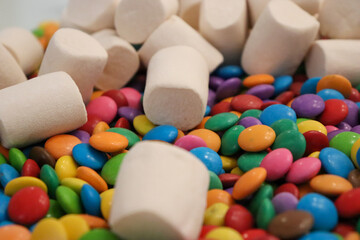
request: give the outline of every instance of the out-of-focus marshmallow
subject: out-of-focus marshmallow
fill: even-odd
[[[167,48],[161,50],[154,55],[151,60],[148,69],[143,103],[145,114],[151,122],[161,125],[167,124],[172,125],[182,130],[188,130],[193,128],[201,122],[205,112],[208,96],[208,80],[209,82],[208,69],[206,63],[202,56],[193,48],[185,46],[176,46]]]
[[[13,27],[11,28],[7,28],[1,31],[0,32],[0,42],[6,47],[16,60],[25,74],[30,74],[36,70],[39,66],[43,57],[44,51],[41,44],[38,40],[31,32],[27,30],[22,28]]]
[[[211,72],[219,66],[223,61],[223,57],[221,53],[209,43],[195,30],[180,18],[176,16],[172,16],[158,27],[149,37],[142,46],[139,51],[140,58],[146,67],[147,66],[152,56],[158,51],[163,48],[179,45],[184,45],[192,47],[199,51],[204,58],[208,65],[209,71]]]
[[[199,27],[199,15],[201,3],[204,0],[179,0],[180,6],[179,12],[179,16],[192,27],[197,30]]]
[[[54,135],[66,132],[71,131],[83,125],[87,120],[86,110],[78,88],[69,75],[63,72],[57,72],[38,77],[16,85],[0,90],[0,135],[1,143],[5,148],[18,147],[23,147],[38,142]]]
[[[177,13],[179,4],[177,0],[121,0],[116,10],[115,19],[115,24],[116,30],[119,36],[129,42],[135,44],[139,44],[143,43],[154,30],[162,23],[172,15]]]
[[[354,85],[360,84],[360,70],[359,66],[360,60],[360,40],[337,40],[319,40],[315,42],[310,51],[306,59],[306,69],[308,77],[322,77],[326,75],[335,74],[339,74],[349,79],[352,83]]]
[[[217,0],[203,0],[200,11],[199,29],[201,34],[215,47],[224,55],[224,64],[237,64],[239,63],[242,50],[245,43],[247,31],[247,8],[246,0],[225,0],[221,1]]]
[[[208,171],[204,164],[193,155],[185,150],[167,143],[152,141],[144,141],[136,144],[126,155],[123,161],[116,181],[109,221],[112,231],[122,238],[126,239],[141,240],[145,239],[164,240],[188,240],[197,239],[200,232],[203,219],[203,215],[206,207],[206,198],[209,182],[209,176]],[[168,171],[170,167],[177,171]]]
[[[46,51],[39,71],[39,75],[59,71],[64,71],[70,75],[78,86],[84,101],[86,103],[90,100],[93,90],[95,84],[101,75],[108,59],[108,55],[105,49],[92,37],[85,33],[75,29],[66,28],[62,28],[54,34],[50,41]]]
[[[245,71],[249,74],[256,74],[267,73],[275,76],[293,74],[304,58],[309,48],[316,38],[319,27],[317,20],[292,2],[287,0],[274,0],[269,3],[253,28],[245,45],[242,57],[242,64]]]

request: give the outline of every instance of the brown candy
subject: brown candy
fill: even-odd
[[[353,186],[353,188],[357,188],[360,187],[360,171],[359,169],[355,169],[351,171],[348,176],[348,179]]]
[[[56,160],[53,158],[45,148],[37,146],[36,146],[32,148],[29,154],[29,158],[33,160],[41,167],[46,164],[47,164],[54,168]]]
[[[268,230],[271,234],[276,236],[282,239],[291,239],[299,237],[309,232],[314,224],[314,220],[311,214],[305,211],[295,210],[290,210],[280,214],[273,218],[269,225]]]

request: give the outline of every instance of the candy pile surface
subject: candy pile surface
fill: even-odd
[[[225,0],[69,0],[60,22],[43,22],[33,32],[20,28],[7,28],[0,32],[0,240],[86,240],[109,239],[258,240],[299,239],[360,240],[360,24],[360,2],[353,0]]]

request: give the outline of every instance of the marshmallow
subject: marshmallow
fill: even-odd
[[[148,119],[152,122],[159,125],[172,125],[182,130],[188,130],[193,128],[200,123],[205,113],[208,96],[208,83],[209,79],[208,70],[206,63],[202,56],[194,49],[186,46],[175,46],[160,50],[152,58],[149,65],[148,70],[143,102],[144,111]]]
[[[213,0],[203,0],[200,11],[200,20],[199,25],[200,33],[215,47],[224,55],[224,64],[237,64],[239,63],[242,50],[245,43],[247,31],[247,11],[246,0],[227,0],[223,1]]]
[[[25,75],[20,67],[14,58],[4,46],[0,43],[0,89],[1,89],[23,82],[27,80],[27,79]]]
[[[354,85],[360,84],[360,70],[359,66],[360,60],[360,40],[318,40],[312,47],[306,59],[306,69],[308,77],[322,77],[326,75],[335,74],[339,74],[349,79],[352,83]]]
[[[87,119],[86,110],[79,91],[76,85],[69,75],[63,72],[56,72],[31,79],[25,82],[0,90],[0,135],[1,143],[5,148],[18,147],[23,147],[38,142],[54,135],[74,130],[86,123]]]
[[[319,18],[320,24],[320,31],[322,35],[329,38],[342,39],[360,39],[360,1],[356,0],[326,0],[320,12]]]
[[[206,207],[206,199],[209,182],[209,176],[208,171],[204,164],[193,155],[185,150],[167,143],[154,141],[146,141],[135,144],[124,158],[115,184],[115,191],[113,197],[109,223],[112,231],[122,238],[126,239],[141,240],[146,239],[151,240],[170,239],[175,240],[179,239],[188,240],[197,239],[200,232],[203,219],[203,215]],[[169,168],[176,170],[169,172]]]
[[[39,71],[39,75],[59,71],[64,71],[70,75],[78,86],[84,101],[86,103],[90,100],[93,90],[94,85],[101,75],[106,64],[108,56],[104,48],[92,37],[85,33],[75,29],[63,28],[55,33],[51,39],[45,53],[44,58]]]
[[[176,16],[173,16],[159,26],[149,37],[142,46],[139,51],[140,58],[144,65],[147,66],[152,56],[159,50],[163,48],[179,45],[186,45],[194,48],[199,51],[206,61],[210,72],[217,68],[223,61],[223,57],[221,53],[204,39],[199,33],[187,24],[180,18]]]
[[[115,19],[115,24],[116,30],[119,36],[124,39],[134,44],[140,44],[144,42],[148,37],[158,26],[172,15],[177,13],[179,4],[177,0],[121,0],[116,10]]]
[[[245,71],[249,74],[260,74],[264,73],[276,76],[283,75],[289,75],[293,74],[301,63],[311,45],[316,38],[319,27],[317,20],[292,2],[287,0],[274,0],[269,3],[253,28],[245,45],[242,57],[242,64]]]
[[[199,16],[200,8],[202,0],[180,0],[179,3],[180,3],[179,16],[192,27],[197,30],[199,27]]]
[[[74,27],[84,30],[88,32],[93,32],[101,30],[107,28],[114,28],[114,20],[115,10],[120,0],[69,0],[67,5],[62,15],[61,26]]]
[[[30,74],[36,70],[39,66],[41,62],[43,57],[44,51],[42,46],[36,37],[29,31],[25,29],[19,28],[6,28],[0,32],[0,42],[6,47],[16,60],[22,69],[25,74]]]
[[[122,39],[117,36],[114,30],[106,29],[96,33],[92,36],[104,47],[108,54],[108,60],[104,70],[102,74],[95,85],[99,90],[119,89],[128,83],[137,71],[139,67],[140,63],[139,57],[136,51],[133,46],[126,41]]]

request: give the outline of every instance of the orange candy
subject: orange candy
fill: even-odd
[[[87,223],[91,229],[98,228],[109,228],[109,227],[106,221],[102,218],[86,214],[80,214],[79,216],[83,218]]]
[[[274,77],[268,74],[255,74],[257,75],[252,75],[244,79],[242,83],[244,87],[250,88],[257,85],[262,84],[272,84],[274,81],[275,80]]]
[[[45,149],[56,159],[66,155],[71,156],[72,154],[72,150],[74,146],[81,143],[81,140],[76,137],[72,135],[64,134],[59,134],[61,135],[56,135],[48,139],[45,143]]]
[[[106,91],[94,91],[91,97],[91,100],[93,100],[101,96],[102,96],[102,94]]]
[[[255,125],[247,128],[241,132],[238,138],[238,143],[241,148],[246,151],[251,152],[256,152],[260,151],[265,150],[272,145],[275,140],[276,136],[275,131],[271,128],[269,126],[263,125]]]
[[[318,92],[324,89],[334,89],[338,91],[343,94],[345,98],[348,98],[350,96],[352,87],[351,83],[348,79],[343,76],[334,74],[335,75],[328,75],[320,79],[317,85],[316,90]]]
[[[0,227],[0,239],[3,240],[29,240],[31,239],[31,235],[30,231],[26,228],[22,226],[13,224],[15,225],[7,225]]]
[[[242,175],[237,181],[234,186],[232,196],[234,199],[239,200],[243,199],[250,195],[260,188],[261,184],[265,181],[267,174],[265,168],[259,167],[255,168],[254,168],[247,172]]]
[[[0,153],[3,154],[6,159],[10,158],[9,157],[9,150],[4,147],[0,144]]]
[[[205,125],[209,118],[210,120],[211,116],[207,116],[205,117],[204,117],[199,125],[195,127],[197,128],[194,129],[204,129],[205,127]]]
[[[310,193],[314,192],[314,188],[313,190],[309,183],[304,183],[306,184],[303,184],[299,186],[298,185],[299,193],[299,199],[300,199],[305,195],[309,193]]]
[[[110,127],[106,122],[102,121],[101,121],[97,123],[93,130],[92,135],[102,132],[104,132],[110,128]]]
[[[106,191],[108,188],[108,186],[104,179],[95,171],[93,169],[83,166],[79,167],[78,166],[76,173],[76,177],[85,181],[91,185],[93,187],[100,193]]]
[[[192,131],[187,135],[194,135],[199,137],[203,139],[209,148],[217,152],[219,151],[221,144],[221,140],[219,136],[219,135],[212,131],[207,129],[197,129]]]
[[[124,136],[120,134],[113,132],[101,132],[94,134],[90,137],[89,142],[90,145],[94,148],[100,151],[105,152],[116,152],[120,151],[128,146],[129,143],[127,138]]]
[[[184,136],[185,136],[184,132],[182,130],[178,129],[178,135],[176,139],[175,140],[175,141]]]
[[[348,233],[344,239],[345,240],[360,240],[360,234],[357,232],[353,231],[349,233]]]
[[[229,206],[233,205],[234,203],[234,201],[231,195],[227,192],[223,190],[217,189],[211,189],[213,190],[209,190],[207,194],[207,207],[209,207],[214,204],[219,202],[227,204]]]
[[[315,191],[325,195],[339,195],[345,192],[349,191],[354,188],[353,187],[351,183],[346,179],[336,175],[328,174],[324,174],[322,175],[318,175],[311,179],[310,184],[310,185]]]

